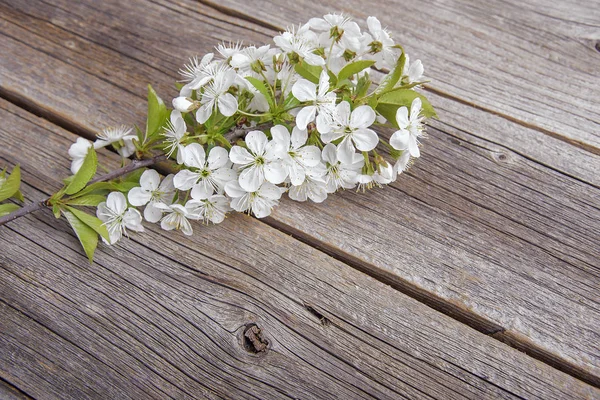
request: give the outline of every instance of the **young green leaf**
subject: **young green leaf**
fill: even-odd
[[[401,46],[396,45],[401,49],[402,53],[397,62],[394,68],[384,79],[376,90],[376,93],[383,93],[394,88],[396,84],[402,77],[403,72],[406,61],[406,54]]]
[[[375,60],[360,60],[348,64],[342,68],[338,74],[337,78],[340,82],[351,77],[352,76],[375,64]]]
[[[322,70],[322,68],[318,66],[313,66],[306,63],[301,64],[296,64],[294,68],[296,72],[304,78],[312,82],[313,83],[318,84],[320,75]]]
[[[106,240],[109,241],[109,234],[107,229],[100,219],[73,207],[67,206],[67,210],[77,217],[81,221],[85,224],[92,229]]]
[[[19,209],[20,208],[18,205],[10,203],[6,204],[0,204],[0,217],[7,215]]]
[[[72,213],[63,209],[63,213],[72,227],[80,242],[91,264],[93,261],[93,256],[98,243],[98,234],[93,229],[83,222]]]
[[[98,194],[90,194],[81,196],[67,200],[65,204],[73,205],[86,206],[91,206],[96,207],[100,203],[106,200],[106,196]]]
[[[272,97],[271,91],[267,88],[264,82],[258,79],[249,76],[245,78],[267,99],[270,108],[273,109],[274,107],[274,100]]]
[[[95,150],[91,147],[90,147],[82,165],[79,170],[72,178],[65,190],[66,195],[72,195],[84,189],[87,184],[92,178],[95,175],[97,167],[97,156]]]
[[[413,90],[403,89],[396,89],[387,93],[386,93],[379,97],[376,109],[379,113],[385,117],[388,121],[394,125],[396,125],[396,113],[398,109],[403,106],[410,108],[413,100],[418,97],[422,100],[422,114],[426,117],[431,117],[436,118],[437,114],[428,100],[422,95]]]
[[[146,129],[146,133],[144,142],[156,134],[165,123],[168,116],[168,112],[166,106],[161,98],[157,95],[152,86],[148,85],[148,109]]]
[[[21,181],[20,166],[18,163],[13,169],[12,173],[8,176],[0,186],[0,202],[14,196],[19,190]]]

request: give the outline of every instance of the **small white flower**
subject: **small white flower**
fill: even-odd
[[[236,80],[237,75],[234,69],[230,69],[218,70],[212,81],[204,87],[201,102],[202,106],[196,111],[196,118],[199,123],[203,124],[209,119],[213,112],[218,110],[224,116],[229,117],[236,113],[238,106],[237,98],[230,93],[227,92]]]
[[[283,162],[291,181],[292,185],[299,185],[305,180],[306,170],[317,166],[320,162],[321,156],[321,152],[317,146],[305,146],[308,136],[306,130],[302,130],[297,127],[294,127],[291,135],[286,127],[282,125],[277,125],[271,128],[271,134],[274,140],[278,141],[282,145],[283,155]]]
[[[188,112],[192,110],[197,106],[195,104],[189,97],[185,96],[181,96],[174,98],[172,101],[173,108],[180,113],[185,112],[183,113]]]
[[[343,138],[337,148],[339,160],[344,163],[352,163],[355,151],[355,147],[360,151],[370,151],[374,149],[379,142],[379,138],[376,132],[369,128],[374,122],[376,118],[376,113],[370,106],[366,105],[359,106],[351,112],[350,105],[346,100],[336,106],[336,110],[333,118],[334,122],[332,130],[327,133],[322,133],[321,137],[324,143],[328,143],[339,138]]]
[[[195,198],[202,199],[207,198],[214,193],[222,194],[224,186],[230,180],[236,179],[237,175],[228,165],[228,153],[224,148],[216,146],[211,149],[207,158],[204,149],[199,143],[193,143],[183,148],[183,160],[188,169],[183,169],[175,175],[173,182],[175,187],[180,190],[187,190],[192,189],[191,195]]]
[[[200,61],[196,56],[190,59],[189,64],[184,65],[184,68],[179,71],[183,78],[182,82],[187,82],[180,91],[180,96],[187,97],[191,95],[192,90],[196,90],[208,83],[212,77],[209,71],[208,66],[210,65],[214,55],[213,53],[207,53]]]
[[[137,136],[130,134],[133,129],[123,125],[120,126],[105,128],[101,133],[97,134],[98,139],[94,143],[94,148],[96,149],[105,147],[112,144],[113,146],[121,156],[125,158],[131,156],[135,151],[135,145],[133,144],[133,140],[137,140]]]
[[[79,171],[87,154],[89,150],[92,146],[92,144],[89,140],[82,138],[78,138],[76,142],[69,147],[68,154],[72,158],[71,169],[71,173],[75,174]]]
[[[387,163],[385,167],[381,165],[379,170],[374,172],[372,175],[362,174],[358,174],[358,189],[356,190],[363,191],[366,189],[370,189],[375,186],[381,187],[382,185],[386,185],[396,180],[397,174],[394,170],[394,168],[391,164]]]
[[[355,153],[352,158],[352,163],[342,163],[337,157],[337,150],[335,144],[329,143],[323,148],[322,157],[326,164],[326,171],[325,180],[328,193],[332,193],[340,188],[349,189],[355,187],[358,181],[358,177],[364,164],[364,159],[362,155]]]
[[[265,45],[260,47],[250,46],[242,49],[239,53],[235,54],[231,57],[230,65],[238,70],[241,76],[247,77],[245,76],[261,77],[260,73],[258,72],[273,64],[273,57],[275,50],[271,49],[269,45]]]
[[[317,130],[321,133],[327,132],[331,129],[330,122],[330,116],[334,110],[336,99],[336,94],[328,91],[330,87],[329,80],[329,76],[326,71],[322,71],[320,77],[318,86],[311,82],[305,79],[300,79],[293,85],[292,90],[293,95],[300,101],[310,103],[310,105],[303,107],[298,113],[296,117],[296,124],[301,130],[305,130],[308,124],[316,119]]]
[[[107,229],[109,234],[110,242],[107,242],[103,237],[103,241],[108,244],[114,244],[120,240],[123,235],[127,235],[127,229],[143,233],[142,218],[140,212],[133,208],[127,208],[127,202],[125,196],[120,192],[111,192],[108,196],[106,201],[99,204],[97,208],[97,217],[103,222]]]
[[[309,199],[317,203],[322,203],[328,196],[327,184],[324,177],[327,172],[324,164],[320,163],[318,165],[306,171],[305,179],[301,184],[292,186],[289,189],[288,195],[293,200],[303,202]]]
[[[158,203],[171,204],[175,193],[175,188],[173,184],[173,174],[166,176],[161,183],[159,173],[150,169],[145,171],[140,178],[140,187],[135,187],[130,190],[128,194],[128,199],[131,205],[136,206],[146,206],[144,210],[144,218],[149,222],[156,223],[162,218],[162,210],[155,205]]]
[[[230,42],[226,44],[224,42],[217,45],[216,48],[217,52],[226,60],[230,60],[234,56],[242,51],[243,47],[242,42]]]
[[[308,23],[300,27],[299,27],[297,31],[293,28],[289,29],[278,36],[274,37],[274,41],[284,52],[288,53],[288,57],[294,55],[301,57],[307,63],[311,65],[318,66],[325,65],[325,60],[321,57],[313,53],[317,46],[318,39],[315,33],[310,30],[310,25]]]
[[[411,157],[409,151],[405,150],[406,151],[403,151],[401,155],[396,162],[393,168],[395,174],[400,174],[410,168],[413,159]],[[396,179],[394,176],[394,180]]]
[[[167,156],[170,157],[176,149],[178,151],[177,156],[177,160],[178,164],[183,163],[183,155],[182,153],[183,147],[181,143],[186,134],[186,124],[180,112],[176,110],[172,110],[170,117],[170,121],[167,122],[163,135],[165,136],[165,142],[168,143],[165,150],[167,152]]]
[[[410,65],[408,54],[406,57],[404,67],[402,75],[403,75],[403,82],[409,84],[413,83],[418,82],[423,78],[424,68],[421,61],[417,60]]]
[[[372,40],[369,44],[374,55],[373,57],[376,61],[375,66],[380,69],[383,68],[393,68],[395,65],[400,55],[400,49],[393,47],[395,44],[387,30],[382,28],[379,20],[375,17],[367,17],[367,23],[371,37],[367,36],[367,40]]]
[[[221,223],[225,219],[226,213],[230,211],[229,200],[223,195],[216,194],[204,199],[192,199],[186,203],[186,208],[189,209],[196,219],[200,219],[205,223],[211,222],[215,224]]]
[[[287,170],[284,166],[281,160],[284,153],[284,149],[280,143],[274,140],[269,142],[265,134],[260,131],[250,131],[245,138],[246,145],[248,149],[238,146],[233,146],[229,154],[230,160],[242,168],[239,178],[239,185],[245,190],[249,192],[256,192],[265,180],[271,183],[276,184],[282,183],[287,176]]]
[[[328,14],[321,18],[311,18],[309,21],[310,26],[314,29],[320,31],[325,31],[325,35],[330,38],[335,40],[342,49],[348,49],[352,51],[358,51],[360,47],[361,32],[357,23],[352,21],[350,18],[340,14]]]
[[[155,205],[167,214],[161,219],[161,228],[168,231],[176,229],[181,230],[184,234],[189,236],[193,234],[193,229],[188,219],[195,219],[193,214],[194,206],[193,204],[189,205],[174,204],[168,205],[162,203],[158,203]]]
[[[418,139],[423,136],[422,116],[420,116],[422,103],[420,98],[416,97],[412,102],[410,110],[410,118],[406,107],[401,107],[397,110],[396,121],[400,129],[393,134],[390,139],[390,143],[395,150],[408,150],[411,156],[417,158],[420,156],[419,143]]]
[[[268,182],[264,182],[257,190],[250,192],[243,189],[237,181],[231,181],[225,186],[225,190],[228,196],[232,198],[231,207],[238,212],[246,212],[254,214],[257,218],[262,218],[271,214],[273,207],[277,206],[282,194],[285,190],[274,185]]]

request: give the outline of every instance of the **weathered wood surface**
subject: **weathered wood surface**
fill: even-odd
[[[432,78],[431,89],[519,123],[538,128],[547,134],[600,154],[600,109],[598,105],[600,54],[597,44],[600,40],[600,10],[595,2],[572,0],[555,3],[541,0],[534,2],[505,1],[483,2],[468,0],[441,1],[437,0],[374,3],[357,0],[350,0],[334,6],[326,2],[303,1],[279,2],[274,6],[271,2],[260,0],[240,2],[232,0],[217,1],[203,0],[202,4],[209,4],[224,12],[239,16],[249,15],[267,26],[281,29],[332,11],[341,11],[361,19],[375,14],[394,32],[395,36],[412,56],[423,60],[427,75]],[[191,8],[195,7],[191,0],[178,0]]]
[[[268,222],[339,257],[485,332],[501,331],[496,336],[595,382],[598,378],[599,355],[598,260],[598,174],[600,157],[530,128],[448,98],[432,94],[434,104],[440,107],[441,120],[435,123],[422,160],[393,187],[368,195],[345,194],[333,196],[322,206],[286,202]],[[91,1],[68,6],[11,2],[5,1],[2,11],[3,52],[1,90],[9,96],[66,126],[88,134],[106,124],[143,120],[145,83],[154,82],[163,96],[168,98],[175,72],[188,55],[209,51],[217,36],[224,40],[267,41],[271,31],[221,14],[196,3],[158,4],[136,1],[117,6],[116,2],[103,2],[101,9]],[[198,28],[212,19],[213,36]],[[47,69],[27,65],[30,59],[42,60]],[[405,219],[395,209],[403,209]],[[361,216],[350,220],[345,215]],[[189,15],[181,15],[185,6]],[[106,18],[96,17],[100,11]],[[162,56],[149,58],[150,53]]]
[[[112,247],[102,246],[90,266],[65,222],[56,222],[49,211],[14,222],[0,232],[0,372],[2,378],[34,398],[273,398],[545,398],[592,398],[600,395],[598,390],[582,382],[439,313],[344,264],[257,221],[239,214],[218,227],[198,227],[194,237],[168,234],[154,228]],[[68,161],[61,155],[75,136],[0,99],[0,142],[0,161],[6,163],[21,162],[26,196],[40,199],[60,186],[57,176],[68,171]],[[269,350],[255,354],[244,346],[243,330],[252,323],[260,327]],[[22,151],[23,143],[28,143],[33,151]]]

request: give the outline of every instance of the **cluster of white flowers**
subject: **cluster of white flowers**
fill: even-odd
[[[125,193],[113,192],[98,207],[97,215],[108,228],[113,244],[128,230],[142,231],[142,215],[134,208],[145,206],[143,216],[146,221],[159,224],[166,230],[179,229],[186,234],[193,234],[190,219],[219,224],[231,210],[249,213],[259,218],[268,216],[286,192],[292,200],[321,202],[339,189],[366,189],[391,183],[420,155],[419,142],[423,135],[423,120],[430,105],[415,90],[423,81],[423,66],[419,60],[411,64],[408,57],[375,17],[368,17],[364,31],[346,15],[329,14],[282,33],[274,38],[275,46],[245,47],[238,43],[218,46],[215,53],[192,59],[181,71],[182,79],[179,96],[172,100],[173,108],[161,132],[160,148],[176,162],[177,172],[162,179],[155,170],[146,170],[141,176],[138,186]],[[133,135],[124,127],[106,129],[92,146],[97,149],[111,144],[124,158],[130,155],[144,146],[144,137]],[[92,143],[80,138],[70,149],[73,174],[79,169]],[[377,87],[370,79],[369,67],[390,71]],[[375,126],[388,126],[396,129],[388,140],[375,130]],[[231,132],[244,134],[231,137]]]

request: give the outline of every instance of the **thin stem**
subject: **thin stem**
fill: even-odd
[[[104,175],[99,176],[91,180],[88,184],[99,182],[108,181],[127,174],[138,169],[154,165],[167,159],[166,155],[162,154],[148,159],[140,160],[135,160],[123,167]],[[50,198],[29,204],[11,213],[0,218],[0,226],[4,225],[20,217],[49,206],[48,202]]]

